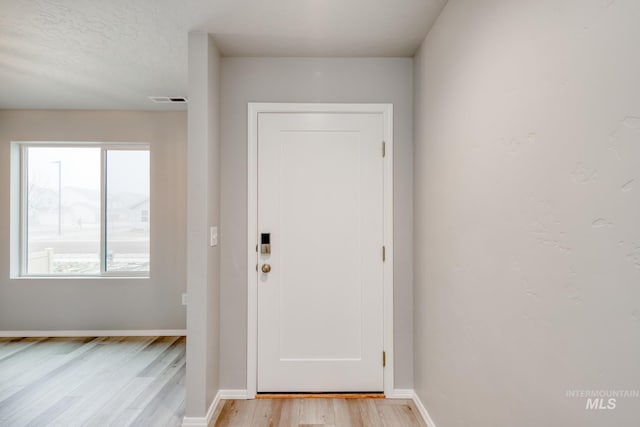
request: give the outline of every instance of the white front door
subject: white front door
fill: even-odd
[[[383,155],[384,119],[381,113],[294,112],[290,113],[259,113],[257,121],[258,252],[257,281],[257,392],[383,392],[383,221],[384,160]]]

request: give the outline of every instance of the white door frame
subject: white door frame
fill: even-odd
[[[248,122],[247,157],[248,161],[247,176],[248,180],[247,261],[248,288],[247,301],[247,398],[255,398],[257,391],[257,315],[258,305],[257,296],[258,276],[256,272],[257,256],[256,248],[258,233],[258,205],[257,201],[258,191],[257,173],[258,169],[258,114],[263,113],[378,113],[384,117],[384,140],[385,144],[383,198],[383,240],[386,251],[383,268],[383,350],[386,354],[386,365],[383,376],[384,382],[384,394],[388,397],[392,396],[394,388],[393,325],[393,120],[393,104],[335,104],[313,103],[248,103]],[[381,156],[383,148],[381,140]]]

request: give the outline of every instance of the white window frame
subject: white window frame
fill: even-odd
[[[149,260],[149,271],[107,271],[106,248],[107,244],[106,237],[106,211],[107,207],[106,200],[106,151],[124,151],[128,150],[137,151],[147,151],[151,154],[150,144],[141,142],[46,142],[16,142],[19,147],[20,164],[19,237],[19,277],[26,278],[149,278],[151,271],[151,253]],[[99,254],[100,262],[100,273],[94,274],[27,274],[28,252],[28,240],[27,205],[28,197],[27,192],[28,170],[28,150],[32,147],[63,148],[100,148],[100,250]],[[151,214],[150,210],[147,223],[151,224]],[[149,232],[151,241],[151,225]],[[150,163],[150,176],[152,167]]]

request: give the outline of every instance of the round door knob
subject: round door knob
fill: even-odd
[[[261,271],[264,273],[269,273],[271,270],[271,266],[268,264],[263,264],[261,268]]]

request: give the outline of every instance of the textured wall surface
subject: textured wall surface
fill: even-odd
[[[640,54],[640,3],[634,0],[495,0],[482,2],[451,0],[415,57],[415,239],[415,338],[415,389],[439,427],[523,427],[532,426],[633,427],[640,421],[640,398],[618,398],[615,409],[586,409],[587,398],[566,396],[572,390],[640,390],[640,122]]]
[[[336,58],[224,58],[222,62],[221,120],[222,142],[221,171],[222,175],[221,258],[221,389],[246,389],[247,258],[247,102],[334,102],[357,103],[392,103],[394,107],[394,295],[395,380],[397,388],[411,388],[412,384],[412,232],[412,59],[406,58],[370,59]]]
[[[186,328],[185,307],[181,305],[181,294],[186,288],[186,153],[187,121],[185,112],[162,113],[121,111],[0,111],[0,330],[91,330],[182,329]],[[149,279],[110,279],[106,278],[48,279],[9,279],[10,244],[10,141],[93,141],[116,142],[149,142],[151,149],[151,270]]]
[[[219,389],[220,301],[220,248],[209,246],[209,227],[220,223],[220,149],[219,126],[220,55],[210,35],[203,33],[189,33],[189,105],[188,124],[187,219],[187,283],[188,297],[187,328],[186,417],[204,417]]]

